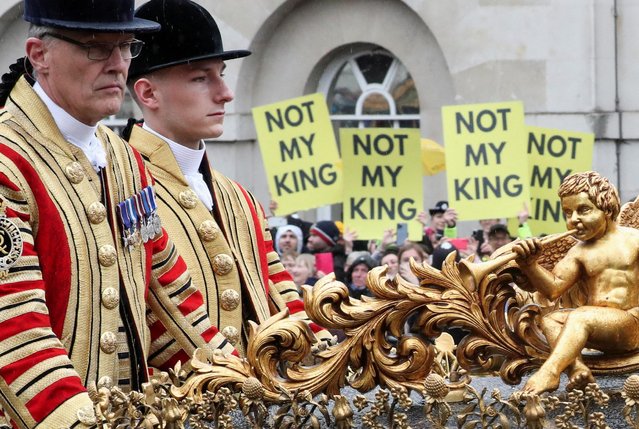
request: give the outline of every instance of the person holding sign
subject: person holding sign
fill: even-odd
[[[262,209],[253,196],[238,184],[211,168],[207,158],[203,139],[219,137],[223,133],[224,106],[235,97],[224,81],[225,61],[251,55],[247,50],[224,51],[218,24],[205,8],[189,0],[152,0],[136,9],[135,16],[156,21],[162,25],[159,32],[141,37],[147,49],[131,63],[128,85],[144,116],[144,125],[128,127],[126,136],[133,147],[139,150],[157,181],[160,214],[167,229],[173,237],[197,285],[201,286],[212,322],[239,351],[243,352],[247,336],[244,328],[246,319],[261,323],[276,312],[288,309],[293,316],[307,321],[312,329],[328,342],[330,334],[308,320],[296,286],[274,250],[271,235]]]
[[[543,247],[542,241],[535,237],[517,242],[511,249],[519,255],[516,260],[532,286],[548,299],[555,300],[577,283],[583,284],[586,300],[585,304],[576,308],[566,308],[553,311],[543,317],[541,326],[551,348],[550,356],[537,372],[527,381],[523,391],[536,394],[556,389],[559,385],[560,375],[565,369],[569,377],[568,389],[584,387],[588,382],[594,382],[593,375],[581,358],[581,351],[585,346],[605,352],[622,353],[639,349],[639,230],[618,225],[616,220],[620,210],[620,200],[616,189],[608,180],[594,171],[572,174],[564,179],[558,191],[567,226],[579,241],[557,263],[551,272],[536,262]]]

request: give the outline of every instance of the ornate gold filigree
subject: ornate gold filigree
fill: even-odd
[[[349,379],[349,385],[364,393],[378,386],[393,388],[403,387],[409,390],[421,390],[421,385],[429,372],[435,353],[433,347],[422,338],[402,335],[405,323],[411,314],[426,302],[429,292],[396,276],[392,279],[386,278],[386,267],[377,267],[369,272],[367,283],[375,298],[364,297],[360,300],[349,298],[346,286],[328,276],[319,280],[314,287],[304,286],[307,315],[317,323],[327,328],[342,329],[347,337],[344,341],[318,354],[324,360],[314,368],[312,374],[323,379],[327,394],[337,394],[344,381],[343,377],[349,367],[356,371]],[[305,371],[294,375],[305,378],[310,372]],[[399,339],[396,345],[390,342],[389,336]]]
[[[173,388],[173,394],[178,398],[189,396],[200,399],[205,390],[215,391],[222,386],[240,387],[251,376],[263,385],[265,402],[277,402],[281,397],[281,388],[291,391],[307,391],[314,395],[321,393],[336,395],[345,384],[347,375],[351,369],[355,371],[349,379],[349,384],[360,391],[368,391],[378,386],[419,390],[424,379],[430,370],[435,351],[425,340],[415,337],[402,337],[404,322],[413,310],[425,301],[413,298],[424,294],[424,290],[400,279],[390,280],[386,278],[384,268],[379,268],[369,276],[369,286],[378,297],[374,299],[355,300],[349,298],[346,286],[328,276],[322,279],[312,288],[306,288],[306,311],[312,319],[325,327],[343,329],[346,335],[345,341],[317,353],[318,362],[310,365],[303,363],[311,351],[314,337],[306,324],[282,313],[269,319],[259,326],[251,325],[246,360],[218,353],[208,354],[198,350],[191,364],[195,372],[182,386]],[[388,334],[401,338],[396,346],[389,341]]]
[[[235,391],[241,390],[245,383],[260,383],[263,389],[263,397],[266,402],[277,402],[281,397],[281,387],[306,390],[307,386],[313,388],[313,380],[308,380],[298,383],[289,378],[288,373],[296,370],[297,366],[310,351],[314,339],[309,327],[302,321],[289,318],[286,312],[282,312],[266,321],[258,327],[252,322],[246,360],[233,355],[225,355],[217,351],[212,353],[197,349],[190,364],[195,373],[180,386],[172,386],[172,394],[179,399],[190,397],[197,401],[201,399],[205,390],[214,392],[223,387],[228,387]],[[321,388],[316,387],[312,391],[319,394]],[[253,385],[252,390],[257,389]]]

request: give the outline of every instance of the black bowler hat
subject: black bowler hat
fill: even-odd
[[[23,16],[26,21],[36,25],[75,30],[105,32],[136,32],[134,33],[157,31],[161,27],[158,23],[144,19],[134,17],[134,0],[24,0],[24,12]]]
[[[214,19],[205,8],[190,0],[152,0],[138,8],[135,12],[136,17],[160,22],[162,29],[157,33],[141,35],[139,39],[145,42],[145,46],[140,55],[132,60],[129,70],[129,80],[153,71],[168,67],[206,59],[218,59],[225,60],[245,57],[252,53],[247,50],[240,50],[224,51],[220,31]]]
[[[431,216],[432,216],[439,213],[445,213],[449,206],[447,201],[438,201],[435,206],[435,207],[429,209],[429,212]]]

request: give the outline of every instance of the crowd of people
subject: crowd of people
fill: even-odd
[[[502,219],[484,219],[479,221],[479,227],[467,236],[459,238],[457,228],[458,212],[445,201],[439,201],[435,206],[418,214],[415,220],[422,225],[423,235],[419,241],[411,241],[398,236],[395,228],[386,229],[381,238],[374,240],[357,240],[357,232],[346,230],[340,221],[324,220],[313,223],[305,221],[296,216],[287,216],[287,224],[273,228],[275,247],[285,267],[292,275],[297,286],[312,285],[319,279],[330,272],[334,273],[336,279],[346,284],[352,297],[359,298],[363,295],[370,295],[365,282],[368,271],[377,266],[386,266],[386,275],[391,278],[397,275],[414,284],[420,283],[410,268],[410,260],[419,264],[426,263],[440,270],[449,253],[456,252],[456,260],[475,254],[475,262],[485,261],[494,251],[515,239]],[[527,223],[529,213],[524,209],[518,215],[519,226],[516,237],[527,238],[532,235]],[[277,204],[271,201],[272,213],[276,210]]]

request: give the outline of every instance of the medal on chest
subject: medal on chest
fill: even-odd
[[[157,205],[154,191],[151,186],[147,186],[138,193],[127,199],[119,203],[116,210],[120,221],[120,225],[122,233],[123,246],[130,250],[141,243],[145,243],[157,237],[161,231],[161,222],[157,212]]]

